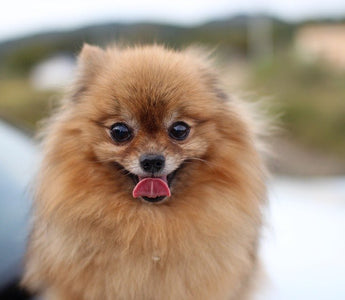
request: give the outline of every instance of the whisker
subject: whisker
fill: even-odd
[[[126,172],[126,174],[130,174],[130,172],[122,166],[114,161],[113,159],[98,159],[93,162],[95,163],[112,163],[121,171]]]
[[[215,165],[212,163],[204,159],[199,158],[195,157],[190,157],[186,160],[194,160],[202,162],[209,166],[211,168],[213,168]]]
[[[111,159],[103,159],[105,160],[99,159],[94,160],[95,163],[106,163],[113,162],[113,160]]]

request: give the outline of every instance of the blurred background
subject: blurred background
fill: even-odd
[[[287,1],[234,0],[144,1],[128,0],[124,2],[103,0],[95,1],[32,1],[10,1],[2,6],[0,14],[0,174],[0,270],[0,299],[18,299],[26,294],[15,289],[16,280],[20,276],[21,258],[25,247],[30,201],[26,186],[33,176],[39,153],[32,138],[36,131],[40,120],[51,113],[73,78],[76,66],[76,57],[84,42],[104,46],[113,42],[123,44],[162,43],[177,50],[193,43],[215,49],[214,55],[224,74],[224,80],[232,93],[254,100],[263,99],[264,108],[281,129],[270,140],[273,157],[269,162],[273,175],[269,182],[271,206],[267,213],[267,227],[263,235],[262,257],[266,267],[270,284],[262,294],[262,299],[345,299],[345,168],[345,0],[319,1],[315,0]]]

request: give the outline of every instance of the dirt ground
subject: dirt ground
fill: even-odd
[[[338,175],[345,174],[345,159],[343,160],[331,155],[322,152],[317,149],[306,148],[299,144],[285,137],[279,137],[273,139],[270,145],[272,152],[272,158],[269,159],[269,164],[270,170],[274,173],[291,175],[310,176],[315,176]]]

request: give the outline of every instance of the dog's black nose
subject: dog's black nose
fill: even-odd
[[[144,171],[149,173],[153,173],[161,171],[164,167],[165,163],[165,159],[164,156],[160,155],[152,154],[145,154],[140,157],[140,163],[141,167]]]

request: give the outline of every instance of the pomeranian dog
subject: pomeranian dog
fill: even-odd
[[[65,300],[121,300],[250,299],[258,268],[257,249],[266,194],[265,183],[265,170],[259,152],[253,123],[238,101],[229,97],[223,90],[216,72],[207,57],[192,47],[179,52],[158,45],[101,49],[95,46],[85,45],[79,56],[77,78],[60,109],[47,123],[43,139],[43,157],[35,191],[33,228],[29,240],[23,285],[46,299]]]

